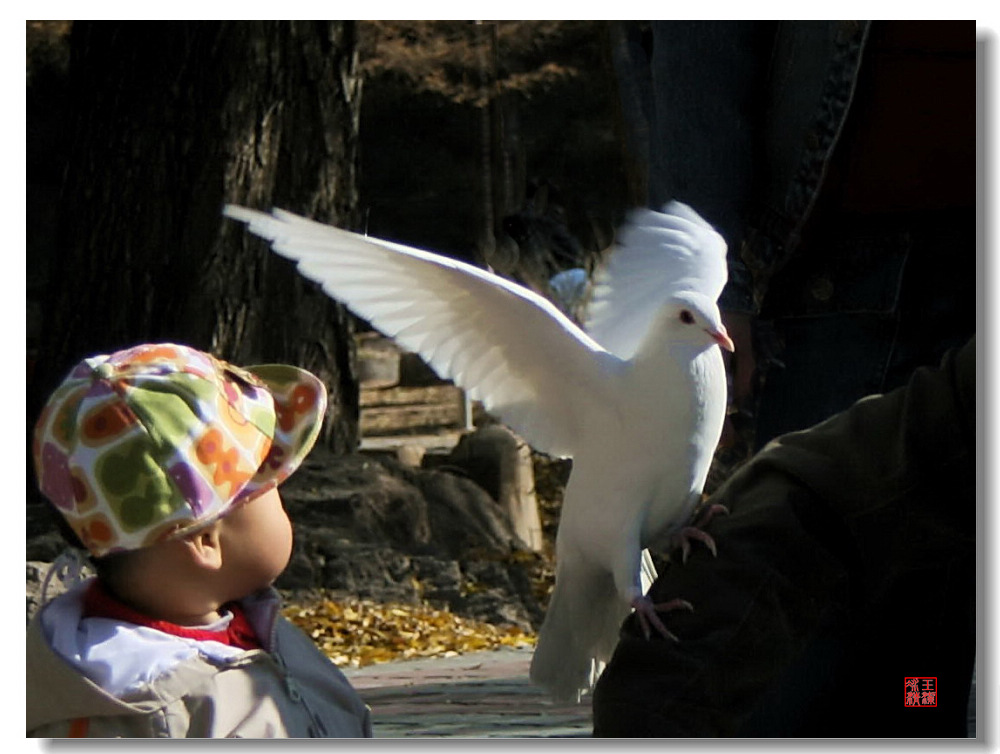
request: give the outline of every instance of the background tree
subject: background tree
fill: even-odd
[[[608,246],[626,210],[645,199],[629,182],[629,155],[625,152],[607,21],[362,21],[357,26],[366,91],[362,105],[359,184],[365,225],[370,234],[427,248],[480,264],[489,263],[497,272],[546,293],[547,278],[557,269],[593,265]]]
[[[325,430],[327,443],[337,452],[354,449],[357,441],[357,394],[350,320],[346,312],[220,213],[226,201],[261,208],[279,206],[342,226],[356,225],[356,168],[360,90],[353,22],[76,22],[34,30],[49,42],[33,47],[44,54],[32,80],[32,26],[28,25],[29,314],[29,424],[52,388],[81,357],[146,341],[180,341],[241,364],[281,360],[311,369],[327,383],[331,399]],[[68,56],[52,52],[68,40]]]

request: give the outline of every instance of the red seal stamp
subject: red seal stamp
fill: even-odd
[[[904,677],[904,707],[937,707],[937,677]]]

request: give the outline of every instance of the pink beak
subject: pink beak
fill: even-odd
[[[711,330],[707,331],[716,343],[722,348],[733,353],[735,350],[735,346],[726,329],[724,326],[720,325],[719,329],[715,331]]]

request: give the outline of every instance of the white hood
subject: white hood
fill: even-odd
[[[82,617],[83,596],[93,579],[89,579],[76,585],[44,606],[40,619],[42,631],[56,653],[108,693],[119,698],[169,672],[179,664],[198,655],[210,661],[221,663],[243,654],[247,650],[213,641],[203,641],[175,636],[158,630],[104,617]],[[222,630],[234,617],[228,613],[214,624],[197,627],[204,630]]]

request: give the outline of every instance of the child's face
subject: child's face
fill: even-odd
[[[242,505],[221,519],[220,539],[222,545],[223,565],[233,589],[233,598],[240,598],[271,584],[288,564],[292,547],[292,526],[283,506],[277,489],[273,489]]]

